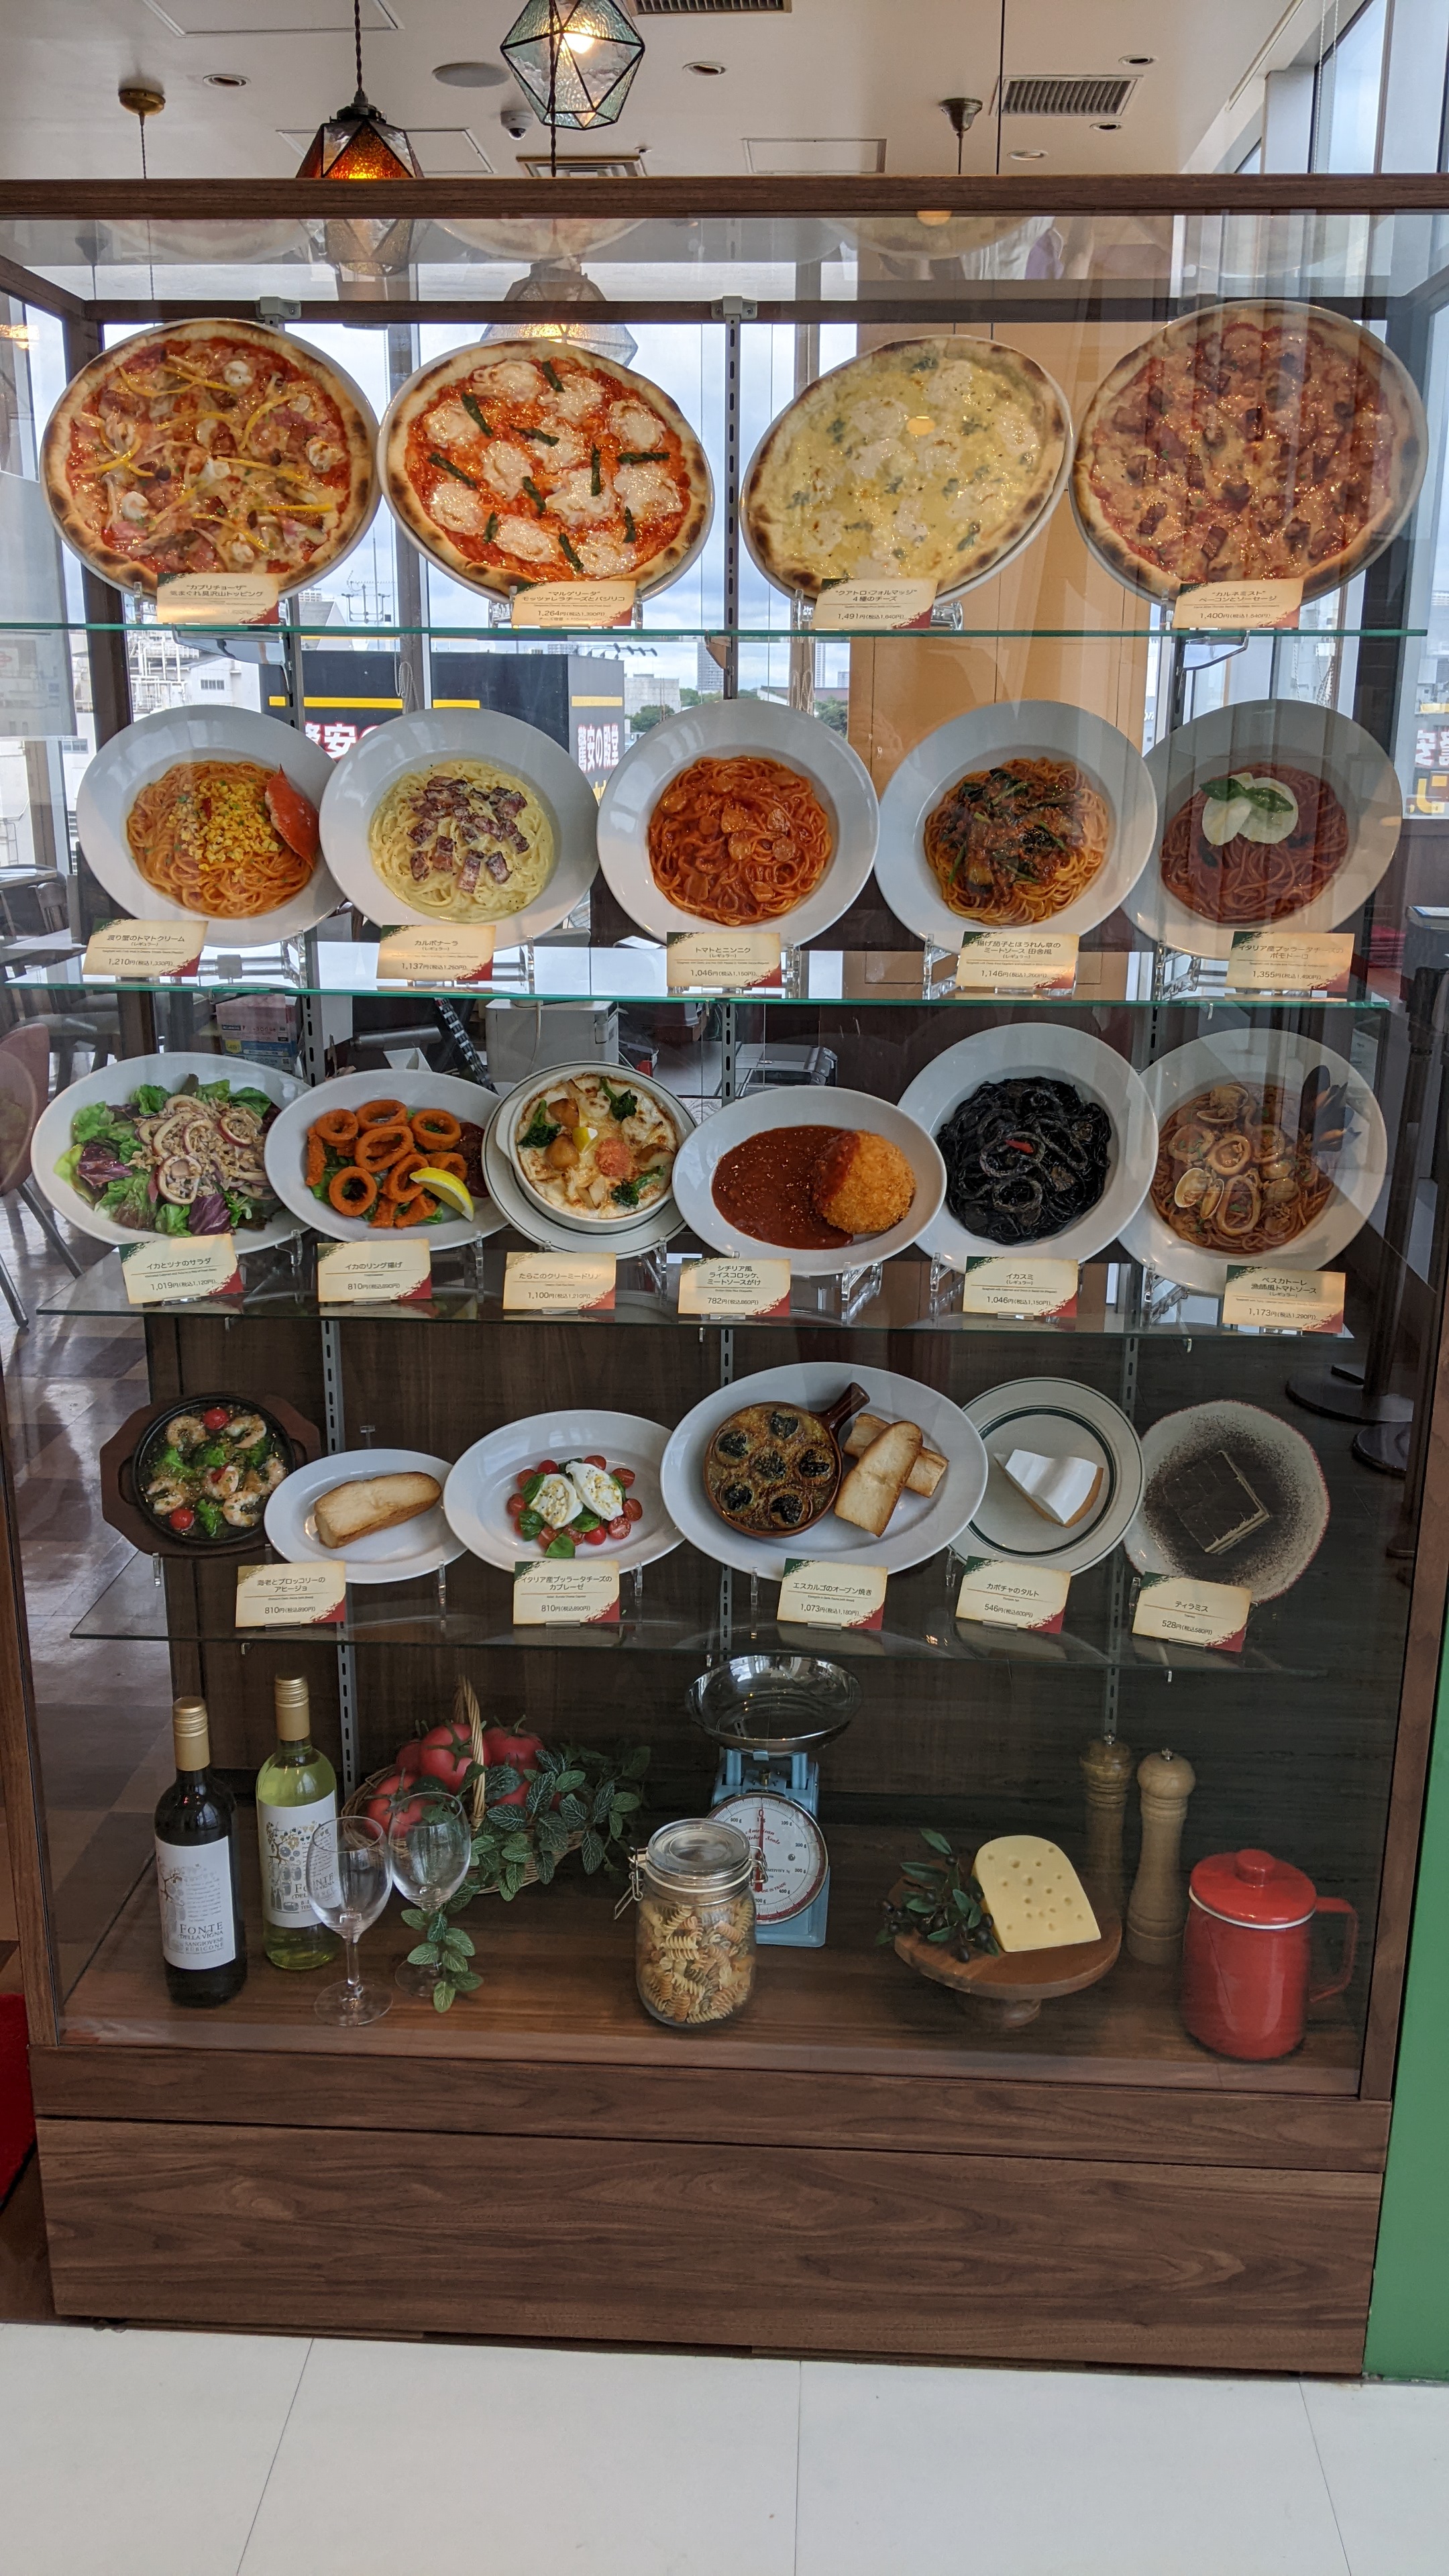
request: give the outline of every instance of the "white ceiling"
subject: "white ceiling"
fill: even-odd
[[[9,0],[0,25],[0,166],[6,178],[137,175],[138,127],[116,102],[119,81],[145,75],[165,89],[168,107],[146,130],[150,171],[159,176],[284,176],[296,168],[296,139],[352,93],[351,0]],[[856,155],[833,166],[877,166],[896,173],[947,172],[955,167],[955,141],[936,102],[951,92],[994,98],[1000,33],[995,9],[952,0],[794,0],[790,13],[642,20],[647,51],[620,125],[577,147],[645,146],[651,175],[742,174],[754,166],[819,168],[822,142],[847,144]],[[1096,132],[1083,120],[1007,118],[1002,168],[1057,173],[1182,169],[1282,14],[1282,0],[1218,0],[1190,11],[1152,0],[1007,0],[1006,74],[1115,72],[1123,55],[1153,54],[1116,132]],[[495,60],[520,0],[366,0],[365,78],[374,101],[416,134],[428,173],[517,175],[517,155],[538,147],[538,127],[519,142],[504,131],[498,111],[509,90],[444,87],[431,77],[434,65],[461,58]],[[990,172],[997,146],[989,111],[965,140],[965,170]],[[210,71],[244,73],[246,88],[220,91],[204,84]],[[697,58],[724,62],[724,76],[704,80],[684,67]],[[1045,155],[1027,166],[1010,159],[1013,149]],[[781,149],[781,139],[801,142],[798,159]]]

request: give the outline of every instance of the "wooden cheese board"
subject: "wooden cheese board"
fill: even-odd
[[[945,1944],[932,1944],[924,1935],[901,1929],[892,1942],[897,1957],[923,1977],[949,1991],[960,2005],[1004,2033],[1023,2028],[1038,2018],[1043,2002],[1084,1990],[1107,1976],[1119,1956],[1122,1939],[1121,1914],[1107,1903],[1104,1893],[1084,1874],[1083,1882],[1101,1931],[1097,1940],[1040,1950],[958,1956]],[[900,1907],[912,1890],[909,1882],[901,1878],[892,1889],[888,1903]]]

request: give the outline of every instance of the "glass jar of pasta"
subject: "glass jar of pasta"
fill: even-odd
[[[672,2028],[702,2028],[726,2021],[742,2008],[753,1990],[756,1951],[751,1849],[744,1835],[734,1827],[705,1818],[675,1822],[657,1830],[645,1850],[634,1853],[631,1886],[639,1908],[636,1933],[636,1983],[643,2008],[658,2022]]]

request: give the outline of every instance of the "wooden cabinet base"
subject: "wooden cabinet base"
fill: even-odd
[[[45,2117],[39,2145],[57,2308],[62,2314],[367,2334],[428,2332],[811,2353],[1337,2372],[1360,2368],[1379,2191],[1375,2174],[1075,2159],[553,2136],[504,2136]]]

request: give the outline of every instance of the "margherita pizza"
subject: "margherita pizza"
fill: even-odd
[[[711,481],[702,446],[671,399],[645,379],[594,354],[526,340],[465,348],[421,369],[396,397],[383,426],[382,451],[387,499],[410,538],[441,568],[472,587],[506,596],[521,585],[619,577],[652,591],[676,577],[704,539],[712,506]]]
[[[1171,323],[1120,361],[1097,390],[1082,424],[1073,473],[1073,505],[1089,546],[1124,582],[1165,600],[1198,583],[1303,578],[1305,599],[1332,590],[1362,571],[1392,538],[1417,497],[1427,458],[1427,431],[1419,396],[1400,362],[1368,331],[1325,310],[1298,303],[1228,303]]]
[[[1043,522],[1058,496],[1071,436],[1071,421],[1059,389],[1034,361],[1008,346],[962,337],[941,337],[890,344],[844,363],[809,386],[767,431],[747,471],[740,516],[750,551],[767,579],[788,592],[814,597],[831,584],[850,578],[908,577],[934,580],[938,597],[950,598],[988,575]]]
[[[245,321],[198,319],[137,333],[91,362],[70,384],[46,427],[40,457],[43,488],[63,537],[90,566],[121,588],[155,593],[159,579],[185,573],[265,573],[286,593],[334,565],[360,538],[377,507],[376,422],[356,386],[306,343]]]

